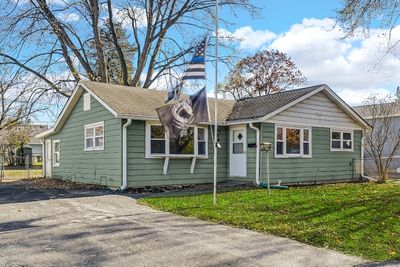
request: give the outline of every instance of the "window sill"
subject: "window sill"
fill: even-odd
[[[52,167],[60,167],[60,164],[53,164]]]
[[[178,158],[185,159],[189,159],[193,158],[202,159],[208,159],[208,155],[175,155],[146,155],[146,159],[163,158],[167,158],[165,157],[171,158],[175,158],[180,159]]]
[[[312,158],[312,155],[275,155],[275,158],[287,159],[294,158]]]
[[[330,151],[333,152],[354,152],[354,149],[332,149],[331,147]]]
[[[100,147],[102,148],[84,148],[84,151],[100,151],[104,150],[104,147]]]

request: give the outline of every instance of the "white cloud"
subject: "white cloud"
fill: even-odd
[[[253,30],[251,26],[246,26],[237,29],[233,32],[227,31],[229,30],[223,29],[219,30],[219,34],[223,40],[224,39],[234,40],[239,41],[240,49],[248,49],[253,50],[258,49],[262,47],[272,40],[278,36],[276,34],[268,30]]]
[[[336,93],[348,104],[352,106],[355,106],[363,104],[367,98],[373,94],[377,96],[379,98],[383,98],[391,95],[391,93],[386,89],[382,88],[379,88],[375,89],[363,89],[359,90],[349,89],[344,89],[336,90]]]
[[[80,20],[80,18],[78,14],[74,13],[71,13],[67,14],[61,14],[57,17],[64,22],[76,22]]]
[[[147,18],[145,9],[137,7],[131,7],[127,9],[120,9],[114,6],[112,6],[112,8],[113,16],[116,22],[121,23],[122,27],[126,29],[131,28],[131,25],[132,21],[129,16],[129,15],[136,20],[137,26],[139,28],[143,28],[147,26]],[[103,4],[103,8],[107,11],[109,7],[105,4]],[[104,21],[109,18],[106,16],[102,18]],[[129,14],[128,12],[129,9]]]
[[[350,39],[342,40],[343,34],[342,29],[335,27],[335,21],[331,19],[304,19],[302,23],[293,25],[288,32],[281,34],[269,45],[268,49],[277,49],[288,54],[308,79],[309,84],[315,84],[326,83],[350,104],[360,104],[371,93],[377,93],[382,96],[391,92],[387,88],[394,89],[400,79],[400,60],[396,55],[397,51],[386,55],[387,36],[382,34],[386,30],[380,29],[372,30],[368,39],[360,35]],[[400,25],[392,31],[392,40],[400,40]]]

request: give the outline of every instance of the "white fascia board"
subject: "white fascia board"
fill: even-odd
[[[79,96],[78,92],[82,92],[82,90],[79,90],[80,83],[78,83],[74,89],[72,94],[69,98],[63,109],[61,113],[58,117],[53,127],[50,129],[37,135],[37,138],[43,138],[59,130],[59,127],[62,126],[63,122],[65,121],[65,117],[68,116],[74,106],[73,104],[72,106],[73,101],[75,101],[76,97]]]

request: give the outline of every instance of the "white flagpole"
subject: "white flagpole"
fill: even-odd
[[[214,103],[214,175],[213,196],[213,204],[216,205],[217,201],[216,197],[217,191],[217,148],[218,150],[217,144],[218,140],[217,121],[218,116],[217,115],[217,111],[218,87],[218,10],[219,0],[216,0],[215,13],[215,67],[215,87],[214,94],[215,98]]]

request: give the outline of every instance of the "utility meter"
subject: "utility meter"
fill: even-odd
[[[264,142],[263,141],[260,145],[260,150],[263,151],[270,151],[272,148],[272,143]]]

